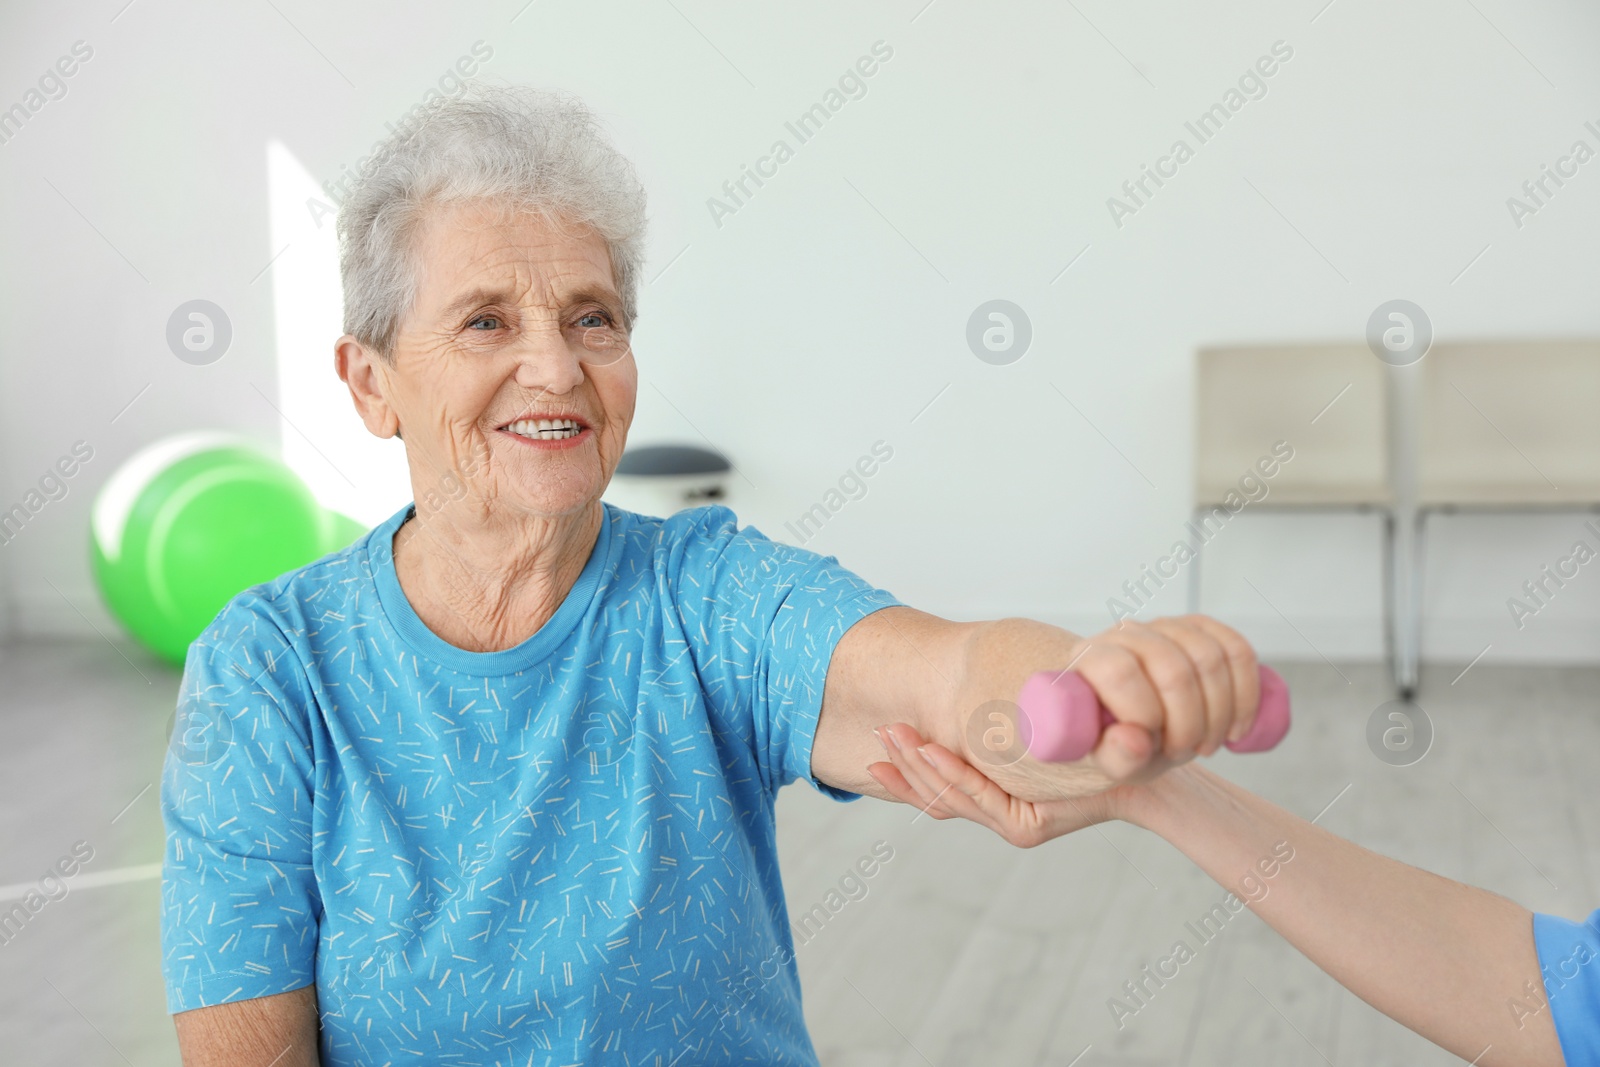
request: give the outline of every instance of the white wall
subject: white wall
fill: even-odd
[[[85,533],[91,492],[134,448],[176,428],[231,427],[277,441],[275,342],[272,271],[264,145],[277,138],[319,177],[352,163],[478,39],[493,47],[488,76],[575,89],[604,114],[652,192],[652,253],[637,345],[643,378],[635,440],[707,438],[739,464],[740,513],[776,536],[880,438],[895,455],[813,543],[915,604],[961,617],[1020,612],[1094,630],[1109,622],[1104,602],[1178,536],[1189,502],[1191,351],[1210,342],[1357,339],[1377,303],[1402,296],[1427,308],[1441,338],[1597,334],[1593,237],[1600,232],[1600,162],[1591,163],[1519,230],[1505,200],[1600,121],[1600,15],[1582,3],[1424,0],[1398,8],[1365,0],[1144,5],[826,2],[769,11],[704,2],[477,4],[211,5],[111,0],[73,14],[42,3],[8,5],[0,20],[0,108],[80,38],[95,55],[0,153],[0,508],[11,504],[77,438],[92,442],[96,459],[0,555],[5,592],[23,632],[108,628],[87,575]],[[1244,516],[1212,547],[1206,608],[1242,626],[1272,654],[1310,658],[1377,654],[1377,551],[1370,525]],[[1594,658],[1600,650],[1600,575],[1585,574],[1518,634],[1504,600],[1570,543],[1577,519],[1452,520],[1431,554],[1429,655]],[[1120,230],[1105,202],[1280,39],[1294,58]],[[714,222],[706,200],[757,157],[879,39],[894,56],[736,215]],[[162,341],[167,314],[194,296],[219,302],[234,321],[233,350],[208,368],[178,362]],[[963,340],[968,314],[996,296],[1018,302],[1033,320],[1033,350],[1011,367],[980,363]],[[1158,606],[1181,609],[1179,582]],[[326,362],[327,348],[284,356]]]

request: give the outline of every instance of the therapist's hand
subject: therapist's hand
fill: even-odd
[[[894,799],[922,809],[933,819],[963,818],[988,828],[1013,845],[1027,849],[1091,825],[1126,817],[1131,807],[1138,803],[1145,786],[1124,784],[1096,794],[1045,801],[1019,800],[944,746],[925,740],[912,726],[897,722],[876,731],[889,759],[869,765],[868,772]]]

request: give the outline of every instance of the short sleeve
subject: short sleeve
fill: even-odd
[[[735,734],[748,738],[763,783],[769,791],[801,778],[835,799],[852,800],[857,795],[825,785],[811,774],[811,758],[828,667],[836,644],[855,623],[882,608],[899,605],[899,600],[840,565],[836,558],[769,539],[754,527],[738,528],[734,513],[725,507],[713,506],[690,511],[696,525],[685,541],[680,573],[672,576],[679,609],[713,710]]]
[[[1534,915],[1534,937],[1552,1018],[1568,1067],[1600,1067],[1600,910],[1596,910],[1583,924],[1544,914]]]
[[[161,796],[165,843],[162,877],[161,936],[168,1009],[173,1012],[285,992],[314,983],[318,925],[322,910],[313,870],[313,756],[306,724],[310,692],[299,660],[270,623],[230,605],[188,651],[173,734],[164,765]]]

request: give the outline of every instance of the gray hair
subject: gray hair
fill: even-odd
[[[337,221],[344,300],[343,330],[391,361],[401,319],[414,306],[417,278],[414,243],[420,225],[437,205],[474,201],[493,202],[515,211],[536,211],[555,222],[588,225],[605,240],[627,327],[636,319],[638,279],[643,260],[647,197],[630,162],[612,145],[583,101],[570,94],[526,88],[473,84],[462,94],[434,100],[378,148],[341,205]]]

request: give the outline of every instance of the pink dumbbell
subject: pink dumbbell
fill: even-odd
[[[1042,671],[1031,675],[1018,696],[1020,739],[1030,755],[1051,762],[1073,762],[1089,754],[1098,742],[1103,729],[1117,721],[1099,702],[1098,696],[1081,675],[1069,670],[1060,672]],[[1289,694],[1281,675],[1269,667],[1260,666],[1260,706],[1251,730],[1237,741],[1226,743],[1228,750],[1238,753],[1262,752],[1274,748],[1286,735],[1290,726]]]

